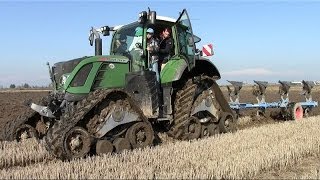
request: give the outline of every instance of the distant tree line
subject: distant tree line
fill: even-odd
[[[28,83],[24,83],[20,85],[12,84],[10,84],[9,88],[12,89],[48,89],[52,88],[51,84],[47,85],[48,86],[42,85],[44,86],[34,85],[29,85]],[[5,87],[2,85],[0,85],[0,89],[7,89],[7,87]]]

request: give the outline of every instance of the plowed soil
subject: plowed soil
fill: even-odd
[[[16,118],[25,111],[28,107],[24,105],[24,102],[31,100],[35,103],[43,97],[48,95],[48,91],[26,91],[20,90],[22,91],[0,91],[0,124],[3,128],[2,124],[12,119]],[[241,89],[240,96],[240,102],[245,102],[256,103],[256,98],[252,94],[251,89],[252,91],[252,86],[245,86]],[[279,101],[280,97],[278,93],[278,86],[271,86],[267,88],[266,95],[266,102],[275,102]],[[290,90],[290,101],[295,102],[300,102],[305,100],[301,93],[301,87],[299,86],[297,87],[292,87]],[[268,118],[247,124],[245,127],[240,127],[240,129],[245,128],[249,126],[261,125],[262,124],[276,122],[272,119],[268,117],[272,111],[278,111],[278,109],[268,109],[266,113]],[[314,100],[318,101],[320,98],[320,87],[313,88],[312,96]],[[255,110],[246,110],[240,112],[244,116],[249,116],[255,113]],[[221,88],[227,100],[229,100],[226,86]],[[320,115],[319,106],[312,111],[312,115]]]
[[[3,123],[16,118],[20,115],[28,108],[24,103],[30,99],[34,102],[38,101],[43,97],[48,95],[48,91],[3,91],[1,92],[0,93],[0,126],[3,127]]]

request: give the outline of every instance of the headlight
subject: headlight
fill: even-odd
[[[64,74],[61,76],[60,83],[62,86],[66,83],[66,81],[70,74]]]

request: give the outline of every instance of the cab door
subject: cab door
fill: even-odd
[[[186,58],[189,68],[189,70],[193,68],[195,65],[195,46],[193,33],[191,23],[186,9],[183,9],[182,13],[180,15],[175,24],[177,31],[178,49],[178,53]]]

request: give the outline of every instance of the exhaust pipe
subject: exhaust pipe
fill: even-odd
[[[95,56],[101,56],[102,54],[102,39],[99,37],[95,39]]]

